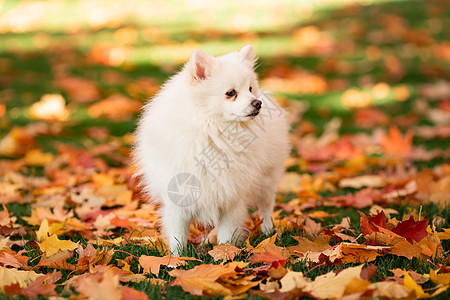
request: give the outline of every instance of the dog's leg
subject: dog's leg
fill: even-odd
[[[163,208],[163,212],[162,219],[164,228],[169,239],[169,243],[170,251],[171,255],[179,257],[184,247],[186,247],[189,230],[190,219],[187,216],[183,209],[177,206],[172,205],[168,205]]]
[[[261,187],[259,191],[259,195],[257,196],[256,203],[260,213],[260,217],[263,218],[262,229],[263,233],[268,234],[273,233],[273,222],[272,218],[276,197],[277,183],[279,180],[283,171],[284,170],[280,167],[273,170],[261,179]]]
[[[259,210],[260,216],[263,219],[262,228],[263,233],[270,234],[273,230],[273,222],[272,218],[274,207],[275,202],[276,186],[268,186],[261,190],[261,195],[258,201],[257,205]],[[275,183],[271,182],[269,183],[273,185]]]
[[[224,212],[216,226],[217,230],[217,240],[218,244],[230,242],[237,244],[241,242],[245,238],[245,234],[243,230],[243,226],[245,222],[247,213],[247,207],[243,204],[236,204],[233,208],[226,212]]]

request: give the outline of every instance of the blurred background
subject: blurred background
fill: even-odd
[[[279,102],[291,105],[291,121],[305,132],[322,130],[332,116],[344,117],[343,132],[374,125],[408,127],[415,123],[420,112],[433,110],[434,114],[425,121],[447,126],[449,122],[450,104],[449,64],[450,56],[449,30],[450,26],[450,2],[445,0],[413,1],[371,0],[367,1],[332,0],[302,1],[279,0],[241,1],[214,1],[200,0],[178,1],[125,1],[66,0],[32,1],[0,0],[0,156],[20,156],[37,144],[49,151],[55,150],[55,142],[87,147],[108,141],[130,146],[138,112],[145,100],[155,94],[161,84],[185,62],[194,48],[200,48],[209,54],[218,55],[252,44],[259,58],[258,70],[263,88],[272,91]]]

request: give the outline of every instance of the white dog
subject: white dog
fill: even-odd
[[[288,123],[281,108],[260,92],[254,68],[255,58],[250,44],[241,50],[218,57],[209,56],[200,50],[195,50],[182,70],[169,80],[151,102],[146,105],[136,133],[136,145],[134,149],[134,158],[144,182],[145,188],[153,200],[161,203],[162,224],[169,239],[170,250],[173,255],[179,255],[186,244],[191,220],[216,226],[218,243],[235,242],[241,239],[248,214],[248,206],[257,206],[263,221],[262,226],[265,233],[273,231],[272,217],[276,194],[276,185],[283,173],[283,163],[289,152],[288,137]]]

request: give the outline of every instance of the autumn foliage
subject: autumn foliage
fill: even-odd
[[[449,5],[443,0],[423,2],[347,5],[325,12],[305,4],[284,5],[282,1],[272,6],[247,7],[255,16],[237,14],[233,1],[221,8],[234,13],[206,13],[201,7],[177,7],[163,1],[115,1],[107,6],[88,0],[82,5],[67,1],[21,2],[0,5],[0,297],[67,297],[75,299],[133,299],[202,297],[290,299],[371,298],[411,299],[449,296],[450,278],[450,125],[449,44],[447,40]],[[136,119],[144,100],[155,94],[163,80],[178,69],[195,47],[206,48],[217,55],[251,42],[260,56],[261,83],[265,89],[274,91],[274,99],[284,106],[291,125],[292,154],[285,162],[286,172],[280,183],[273,219],[276,230],[270,237],[261,234],[259,214],[255,211],[247,221],[248,238],[240,245],[216,244],[216,231],[201,224],[191,224],[188,247],[181,257],[171,257],[159,226],[158,208],[141,189],[129,157]],[[73,9],[83,17],[63,20],[59,29],[51,27],[55,10],[63,15]],[[192,18],[184,19],[187,10]]]

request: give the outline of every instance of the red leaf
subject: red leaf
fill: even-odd
[[[408,220],[400,222],[396,227],[392,229],[392,232],[404,237],[409,241],[407,242],[413,243],[412,241],[414,240],[418,242],[429,234],[426,231],[428,224],[428,219],[416,222],[412,215]]]
[[[379,232],[378,228],[374,225],[380,226],[378,227],[386,228],[386,217],[383,211],[372,217],[368,217],[363,213],[359,211],[361,218],[360,220],[361,230],[364,235],[368,235],[372,233],[373,232]]]

